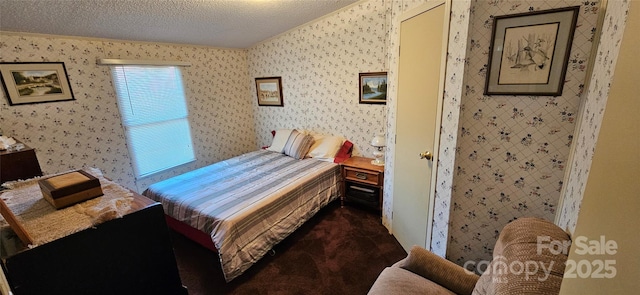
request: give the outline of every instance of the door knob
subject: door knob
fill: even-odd
[[[426,152],[423,152],[419,154],[420,158],[420,159],[424,159],[431,160],[433,159],[433,155],[428,151],[424,151]]]

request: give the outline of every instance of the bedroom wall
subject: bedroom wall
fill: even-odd
[[[255,115],[256,139],[259,145],[269,145],[271,141],[270,130],[281,129],[307,129],[326,134],[343,136],[354,143],[354,155],[372,156],[373,149],[369,144],[374,135],[385,132],[386,114],[385,105],[375,104],[359,104],[359,72],[383,72],[387,71],[388,1],[381,0],[359,1],[354,5],[284,33],[250,48],[248,52],[249,84],[251,88],[251,107]],[[280,107],[257,106],[254,77],[281,76],[284,106]]]
[[[640,128],[640,119],[637,115],[640,110],[640,102],[637,98],[637,84],[640,73],[640,62],[636,56],[640,42],[640,2],[636,1],[630,4],[626,26],[623,17],[617,31],[624,31],[624,38],[620,44],[619,56],[611,72],[616,74],[611,84],[610,94],[606,101],[606,108],[594,152],[587,183],[581,204],[578,222],[573,237],[585,237],[589,240],[596,240],[604,235],[607,241],[615,241],[617,249],[614,253],[610,252],[599,255],[587,254],[577,254],[579,247],[571,247],[568,259],[582,266],[585,261],[592,265],[597,265],[599,261],[609,261],[609,268],[614,267],[616,273],[612,278],[602,279],[570,278],[564,277],[560,294],[632,294],[640,290],[640,256],[637,251],[640,240],[640,236],[634,232],[640,221],[640,197],[638,199],[640,167]]]
[[[595,147],[603,118],[611,84],[623,36],[625,24],[631,2],[624,0],[622,1],[607,1],[606,14],[604,19],[602,31],[594,65],[592,77],[585,98],[584,105],[580,111],[580,121],[577,127],[577,134],[573,152],[567,166],[571,172],[566,181],[566,185],[563,189],[563,202],[559,206],[561,210],[557,218],[557,224],[571,233],[575,230],[578,223],[578,217],[588,178]],[[633,1],[633,5],[640,5],[639,1]]]
[[[0,102],[0,127],[4,135],[12,136],[36,149],[37,156],[44,173],[49,174],[90,166],[99,168],[110,178],[124,186],[141,192],[151,183],[213,162],[231,157],[257,148],[252,114],[248,80],[246,51],[182,45],[157,44],[98,39],[81,39],[69,37],[23,34],[0,32],[0,62],[13,62],[63,61],[65,65],[76,101],[71,101],[9,106],[3,90]],[[190,62],[193,66],[183,68],[183,76],[197,161],[192,163],[136,181],[134,176],[108,67],[95,65],[98,58],[152,59],[159,60],[180,60]],[[157,144],[172,144],[169,137],[166,141]]]
[[[457,145],[451,215],[447,256],[451,260],[461,264],[467,261],[489,260],[499,231],[511,220],[525,216],[534,216],[553,221],[556,214],[580,104],[583,93],[588,63],[598,17],[599,1],[474,1],[471,6],[471,28],[467,45],[467,56]],[[542,10],[581,5],[569,61],[563,94],[557,97],[541,96],[483,96],[491,36],[493,16]]]

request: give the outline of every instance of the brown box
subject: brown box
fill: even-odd
[[[38,181],[40,187],[43,194],[44,199],[50,203],[57,209],[65,207],[93,198],[103,195],[100,183],[98,179],[82,170],[78,170],[76,171],[44,179]]]

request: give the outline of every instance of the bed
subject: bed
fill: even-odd
[[[151,185],[143,194],[148,197],[161,203],[167,215],[179,224],[171,227],[198,231],[209,235],[218,253],[225,279],[228,282],[240,275],[261,258],[274,246],[294,231],[323,207],[338,198],[342,179],[339,165],[333,162],[320,160],[313,158],[297,159],[284,153],[267,150],[257,150],[186,173]]]

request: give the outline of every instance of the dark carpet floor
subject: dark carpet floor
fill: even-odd
[[[229,283],[224,281],[217,254],[210,251],[176,233],[172,233],[172,240],[182,282],[188,289],[190,295],[208,294],[366,294],[381,271],[386,267],[405,257],[406,253],[394,238],[380,222],[380,213],[348,205],[341,209],[339,201],[334,201],[322,210],[274,248],[275,252],[273,256],[268,254],[250,268],[243,274]]]

